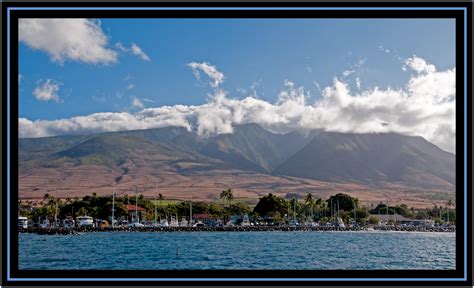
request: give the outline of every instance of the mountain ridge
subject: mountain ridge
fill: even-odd
[[[248,177],[242,182],[252,179],[253,184],[245,186],[248,191],[253,191],[252,186],[259,187],[258,176],[255,180],[252,175],[266,175],[278,183],[287,179],[299,179],[299,185],[310,192],[311,187],[304,184],[306,179],[328,183],[343,183],[373,187],[406,187],[417,190],[454,192],[455,182],[455,154],[444,151],[420,136],[408,136],[395,133],[344,133],[315,130],[305,134],[295,131],[283,134],[274,133],[264,129],[256,123],[234,126],[234,133],[216,135],[205,138],[180,127],[172,127],[100,133],[91,135],[69,136],[59,136],[43,138],[19,138],[19,164],[20,180],[28,176],[31,182],[25,189],[37,189],[41,182],[38,178],[42,170],[52,169],[58,173],[68,169],[75,169],[87,174],[87,167],[94,167],[106,175],[102,185],[128,185],[137,179],[150,179],[142,181],[158,181],[167,177],[162,175],[173,175],[177,179],[184,177],[198,177],[213,187],[225,183],[232,173]]]

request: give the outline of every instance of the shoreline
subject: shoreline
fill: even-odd
[[[299,231],[304,231],[308,232],[317,231],[325,231],[342,232],[355,231],[368,232],[372,231],[413,232],[423,232],[427,233],[432,232],[454,232],[456,231],[455,227],[448,228],[434,227],[380,227],[374,226],[370,230],[365,227],[350,227],[352,228],[330,227],[278,226],[229,226],[227,227],[118,227],[110,228],[112,227],[102,228],[104,227],[94,228],[90,227],[84,228],[27,228],[18,228],[18,233],[30,233],[42,235],[76,235],[88,232],[271,232],[280,231],[284,232]]]

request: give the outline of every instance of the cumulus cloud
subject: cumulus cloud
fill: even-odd
[[[66,60],[69,60],[93,64],[107,64],[117,62],[117,52],[107,48],[108,38],[103,32],[98,21],[87,19],[79,19],[75,18],[67,19],[36,19],[24,18],[19,20],[19,41],[32,48],[44,51],[49,54],[52,60],[56,62],[62,63]]]
[[[224,79],[224,74],[218,71],[215,66],[214,66],[207,62],[199,63],[195,62],[191,62],[186,65],[191,68],[195,76],[199,81],[200,77],[200,72],[202,72],[206,74],[212,81],[208,83],[213,87],[216,88],[221,84],[223,83]]]
[[[407,59],[406,59],[405,64],[403,67],[405,71],[407,66],[418,73],[426,73],[426,74],[435,72],[436,70],[435,66],[432,64],[427,63],[424,59],[420,58],[415,55],[414,56]]]
[[[44,101],[48,101],[53,100],[51,101],[59,102],[60,100],[58,93],[61,83],[51,79],[47,79],[46,81],[40,80],[37,84],[36,88],[33,90],[33,94],[37,100]]]
[[[216,89],[206,104],[194,106],[178,105],[144,109],[135,113],[101,113],[52,121],[19,119],[20,137],[38,137],[65,134],[72,134],[176,126],[183,127],[204,137],[222,133],[232,133],[234,125],[249,123],[258,123],[264,128],[277,133],[283,133],[294,130],[305,130],[320,129],[331,131],[358,133],[378,133],[391,132],[422,136],[446,151],[455,152],[455,68],[444,71],[437,71],[435,67],[421,70],[416,66],[406,66],[415,72],[404,87],[397,89],[377,87],[362,91],[351,91],[348,84],[339,78],[334,78],[332,84],[322,89],[322,98],[310,103],[310,96],[304,87],[299,87],[287,80],[277,100],[273,103],[251,96],[241,99],[232,98],[220,89]],[[427,66],[432,65],[425,61]]]

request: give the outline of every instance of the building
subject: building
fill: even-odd
[[[139,219],[143,220],[146,212],[146,209],[145,209],[141,207],[136,207],[135,205],[129,204],[124,205],[124,206],[127,210],[129,214],[129,216],[131,220],[130,222],[136,222],[137,216],[136,218],[138,212]]]
[[[431,226],[435,225],[433,220],[419,219],[410,219],[398,214],[393,214],[389,215],[383,214],[373,214],[371,215],[376,217],[380,220],[379,225],[387,225],[390,221],[394,224],[400,225],[419,226]]]
[[[215,220],[211,217],[213,216],[209,214],[193,214],[192,216],[194,221],[197,222],[201,221],[204,224],[208,226],[214,226],[214,224]]]

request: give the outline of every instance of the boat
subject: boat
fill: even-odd
[[[178,224],[177,218],[176,220],[175,216],[171,216],[169,226],[172,227],[176,227],[180,226]]]
[[[183,216],[180,222],[179,223],[179,227],[186,227],[188,226],[188,222],[184,216]]]
[[[41,228],[49,228],[50,226],[50,224],[49,219],[48,221],[47,219],[43,221],[40,225]]]
[[[19,216],[18,217],[18,227],[21,228],[25,229],[28,228],[28,219],[27,217]]]
[[[240,225],[243,226],[249,226],[251,225],[249,219],[248,215],[246,213],[243,217],[243,219]]]
[[[194,227],[203,227],[206,225],[201,221],[199,221],[192,226]]]
[[[169,227],[169,224],[166,218],[165,219],[161,219],[160,222],[160,226],[163,227]]]
[[[343,221],[340,217],[337,217],[336,227],[343,228],[345,228],[345,225]]]
[[[296,219],[292,219],[291,221],[290,219],[289,226],[300,226],[300,224]]]
[[[77,220],[77,227],[94,227],[94,225],[93,218],[89,216],[80,216],[76,218]]]
[[[67,217],[67,218],[63,220],[63,227],[66,228],[74,228],[75,226],[75,220],[70,216]]]
[[[145,225],[139,222],[133,222],[129,224],[128,227],[144,227]]]

